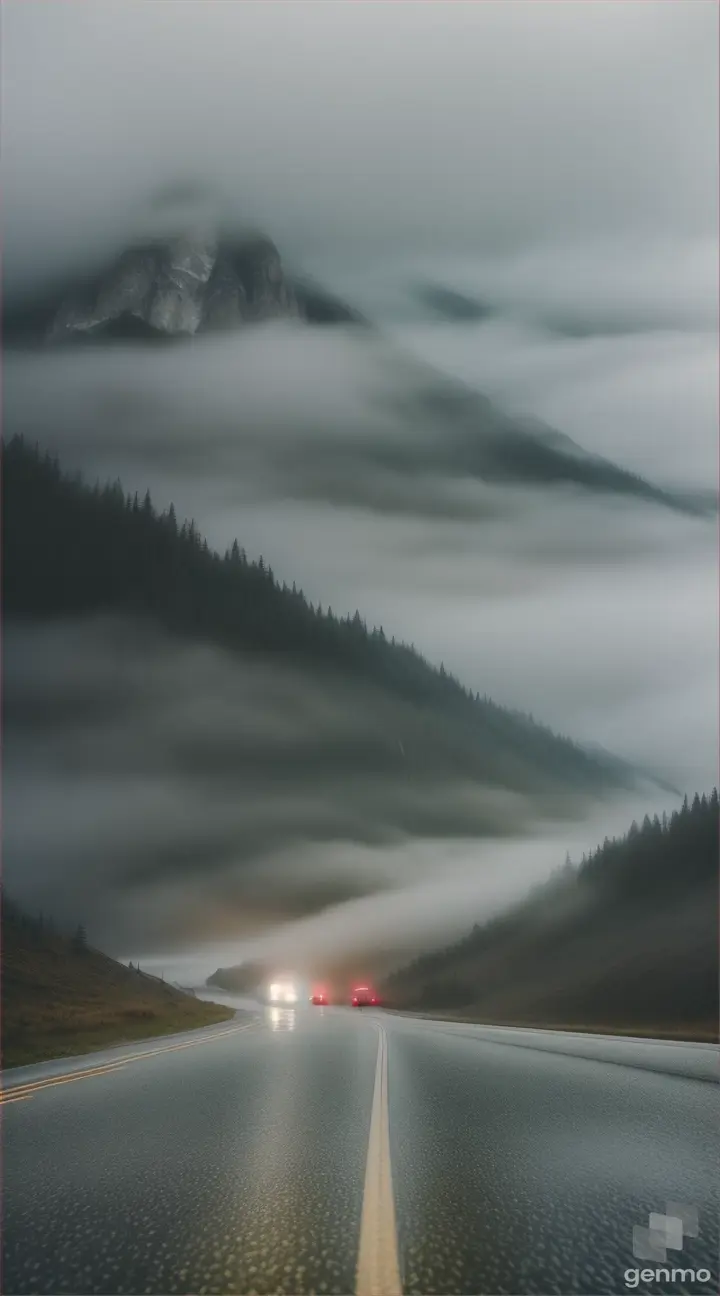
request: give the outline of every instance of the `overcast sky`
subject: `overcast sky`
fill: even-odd
[[[257,223],[277,240],[286,263],[321,277],[382,326],[372,342],[281,326],[195,347],[191,355],[120,352],[77,357],[6,357],[6,424],[57,448],[66,464],[114,476],[195,518],[213,544],[235,537],[326,606],[363,612],[501,702],[528,708],[552,726],[655,768],[683,790],[707,789],[717,776],[717,570],[714,526],[653,506],[551,491],[487,490],[438,475],[411,489],[396,481],[361,476],[310,472],[319,430],[336,444],[408,436],[377,400],[404,390],[403,354],[471,383],[517,414],[539,416],[583,446],[672,489],[717,486],[717,7],[710,3],[255,3],[86,3],[6,0],[2,14],[3,266],[7,293],[15,295],[104,256],[145,227],[148,197],[164,180],[199,177],[237,222]],[[583,825],[542,827],[517,850],[474,842],[466,848],[407,842],[403,861],[351,840],[327,867],[335,878],[337,907],[324,915],[268,914],[272,938],[310,948],[321,936],[339,948],[386,917],[387,939],[425,931],[441,908],[452,921],[474,904],[478,917],[563,859],[566,844],[581,850],[650,806],[597,807]],[[16,841],[47,861],[38,884],[60,894],[48,871],[79,848],[61,805],[94,803],[94,829],[116,833],[117,806],[97,798],[92,769],[77,765],[75,791],[27,739],[10,771]],[[140,941],[133,945],[132,914],[104,921],[99,884],[97,928],[136,955],[178,932],[189,949],[188,916],[199,904],[196,880],[147,897]],[[489,308],[486,320],[450,323],[422,304],[415,289],[428,281],[456,289]],[[221,887],[203,892],[203,939],[222,935],[225,964],[233,934],[227,870]],[[30,831],[39,789],[66,826],[57,856]],[[55,653],[56,686],[63,689],[77,626]],[[148,789],[125,787],[129,805],[148,806]],[[302,847],[297,857],[306,871],[326,867]],[[440,852],[448,872],[441,888],[431,872]],[[362,899],[348,896],[348,878],[362,876]],[[124,754],[142,737],[128,719]],[[147,809],[152,823],[177,794]]]
[[[435,256],[452,249],[482,251],[625,237],[643,245],[652,237],[681,241],[714,238],[717,227],[717,8],[714,4],[622,3],[386,3],[233,3],[112,0],[91,7],[81,0],[9,0],[3,7],[3,132],[5,267],[9,278],[35,272],[112,238],[137,216],[133,205],[166,174],[205,177],[245,218],[262,222],[291,258],[337,252],[350,261],[423,249]]]

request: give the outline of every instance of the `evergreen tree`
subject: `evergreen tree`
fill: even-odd
[[[85,927],[81,922],[76,928],[73,937],[73,945],[76,951],[81,952],[85,950],[87,946],[87,935]]]

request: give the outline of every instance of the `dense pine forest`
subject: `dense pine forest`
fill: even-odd
[[[597,757],[529,717],[495,704],[461,685],[442,665],[435,670],[413,647],[387,636],[382,626],[369,629],[359,612],[344,617],[309,602],[300,590],[278,579],[262,557],[250,560],[237,540],[222,554],[212,551],[192,521],[178,522],[173,508],[158,514],[150,497],[128,496],[119,483],[89,485],[78,475],[66,475],[54,458],[16,436],[3,449],[3,565],[5,617],[13,618],[47,618],[109,613],[149,618],[171,633],[210,642],[222,647],[303,664],[351,680],[369,683],[400,700],[444,718],[465,748],[486,749],[485,774],[513,786],[513,770],[532,767],[560,786],[593,788],[631,784],[633,775],[621,762]]]
[[[459,943],[420,958],[388,978],[387,998],[398,1006],[443,1011],[490,1022],[666,1031],[715,1037],[718,1025],[718,896],[719,834],[718,791],[708,795],[696,795],[670,814],[633,823],[625,837],[608,839],[577,864],[568,859],[553,877],[512,910],[474,929]]]

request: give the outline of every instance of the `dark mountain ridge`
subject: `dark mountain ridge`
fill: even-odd
[[[344,618],[310,604],[296,587],[279,582],[261,557],[252,563],[236,541],[223,556],[211,551],[192,522],[179,525],[172,508],[160,517],[149,499],[127,498],[119,484],[90,487],[79,478],[64,475],[56,461],[15,437],[3,450],[3,536],[4,609],[6,617],[31,619],[111,614],[147,618],[171,632],[323,673],[323,679],[366,684],[381,711],[383,695],[413,709],[405,716],[419,740],[402,751],[403,767],[416,776],[431,777],[442,762],[448,776],[464,775],[493,786],[587,791],[631,786],[635,776],[623,763],[596,759],[577,744],[525,716],[511,712],[461,685],[444,667],[432,668],[414,648],[387,637],[382,627],[369,631],[359,613]],[[372,742],[366,755],[369,768],[383,769],[392,748],[394,766],[398,760],[398,734],[388,734],[381,751]]]
[[[3,332],[6,349],[122,344],[178,344],[199,337],[245,329],[270,320],[300,320],[313,328],[343,326],[366,330],[372,326],[359,312],[311,279],[287,272],[274,241],[259,230],[238,231],[198,215],[187,225],[175,217],[163,231],[137,238],[106,265],[32,299],[3,303]],[[408,386],[393,410],[408,434],[395,439],[387,434],[324,438],[319,432],[325,471],[318,482],[308,475],[313,457],[304,451],[292,468],[293,492],[324,495],[329,483],[337,498],[351,504],[363,499],[378,508],[407,508],[406,477],[410,472],[441,510],[468,509],[471,517],[483,508],[477,501],[456,501],[451,487],[463,478],[492,485],[567,488],[640,500],[698,516],[712,516],[718,508],[714,492],[676,492],[662,488],[604,458],[586,452],[570,438],[537,420],[508,415],[470,386],[437,372],[429,364],[415,365],[407,372]],[[470,310],[473,305],[460,294],[450,294],[453,310]],[[443,290],[432,286],[427,290],[443,298]]]

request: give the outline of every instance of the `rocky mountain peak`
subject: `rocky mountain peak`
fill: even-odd
[[[278,249],[267,235],[254,233],[227,238],[197,227],[187,232],[145,240],[126,249],[107,270],[80,291],[62,299],[49,328],[49,340],[58,342],[80,337],[145,333],[162,337],[191,336],[216,329],[235,328],[248,322],[280,317],[297,317],[300,313],[295,293],[285,274]]]

